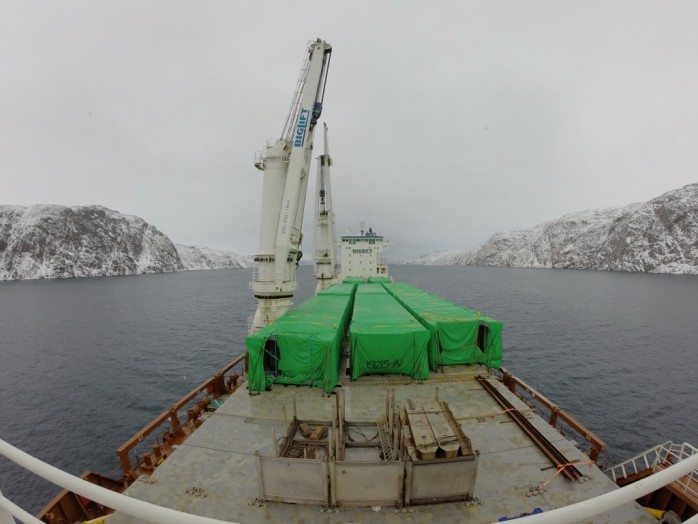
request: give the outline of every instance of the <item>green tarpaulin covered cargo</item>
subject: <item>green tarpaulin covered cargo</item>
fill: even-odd
[[[323,290],[318,292],[319,295],[353,295],[355,292],[357,284],[355,283],[338,283],[340,284],[335,284]]]
[[[389,283],[393,281],[388,277],[382,276],[374,276],[368,278],[368,283]]]
[[[350,339],[352,379],[368,374],[401,374],[408,375],[416,379],[427,379],[429,373],[427,347],[430,335],[425,328],[389,294],[377,290],[378,284],[365,284],[358,287],[355,298],[353,317],[350,328]]]
[[[406,284],[385,283],[384,287],[393,296],[428,329],[431,335],[429,346],[429,364],[432,371],[441,365],[480,363],[488,367],[499,368],[502,364],[502,322],[469,310]]]
[[[246,339],[249,361],[248,379],[250,391],[262,391],[273,383],[314,385],[330,392],[338,383],[338,369],[344,335],[353,309],[350,333],[352,379],[368,374],[405,374],[417,379],[427,379],[430,368],[434,370],[443,365],[478,363],[497,368],[502,366],[502,323],[482,314],[473,312],[406,284],[398,283],[377,283],[361,284],[346,282],[326,289],[258,332]]]
[[[339,360],[348,320],[351,313],[352,294],[336,294],[325,293],[316,295],[281,317],[272,324],[245,339],[249,358],[248,382],[250,391],[255,392],[263,391],[273,383],[290,384],[302,384],[321,387],[328,393],[337,385]]]
[[[385,288],[379,283],[370,283],[366,284],[362,284],[358,285],[356,292],[358,294],[388,294]]]

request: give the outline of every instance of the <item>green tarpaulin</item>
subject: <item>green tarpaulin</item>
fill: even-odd
[[[368,283],[389,283],[393,281],[388,277],[382,276],[373,276],[368,278]]]
[[[490,367],[499,368],[502,364],[502,323],[482,314],[474,312],[406,284],[385,283],[383,287],[428,329],[431,335],[429,343],[429,365],[434,371],[438,366],[445,365],[479,363]]]
[[[328,393],[337,385],[339,360],[347,324],[351,311],[352,295],[345,295],[324,293],[316,295],[281,317],[272,324],[245,339],[249,358],[248,382],[250,391],[263,391],[273,383],[292,384],[302,384],[321,387]]]
[[[335,284],[323,290],[318,292],[319,295],[353,295],[356,289],[357,283],[338,283],[340,284]]]
[[[377,290],[378,284],[359,285],[356,294],[352,321],[350,327],[350,339],[352,379],[368,374],[401,374],[408,375],[416,379],[428,379],[428,362],[427,345],[429,341],[429,334],[424,327],[389,294]]]
[[[386,290],[381,284],[377,283],[369,283],[367,284],[362,284],[358,285],[356,292],[358,294],[389,294]]]
[[[406,284],[398,283],[378,283],[360,284],[345,281],[345,283],[334,285],[290,311],[270,325],[246,339],[249,361],[248,377],[250,391],[262,391],[274,383],[318,386],[329,392],[337,385],[339,362],[344,338],[353,309],[350,336],[352,379],[368,374],[405,374],[417,379],[427,379],[430,368],[434,370],[443,365],[479,363],[489,367],[499,368],[502,364],[502,323],[485,315],[473,312]]]

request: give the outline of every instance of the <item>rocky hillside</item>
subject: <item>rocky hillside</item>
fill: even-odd
[[[204,247],[175,244],[181,260],[187,270],[233,269],[242,268],[248,268],[253,266],[253,261],[251,257],[239,255],[234,253],[219,251]]]
[[[186,248],[186,256],[180,256],[178,249],[168,237],[139,217],[124,215],[101,206],[67,207],[55,205],[37,205],[29,207],[0,206],[0,280],[38,279],[43,278],[64,278],[169,272],[203,268],[199,261],[191,262],[191,252],[205,248]],[[227,261],[222,267],[242,267]],[[217,268],[214,263],[209,263],[206,268]]]
[[[495,234],[484,244],[475,250],[417,259],[414,263],[450,264],[519,267],[564,268],[658,273],[684,273],[698,274],[698,184],[691,184],[662,195],[648,202],[632,204],[626,207],[602,209],[570,214],[555,220],[538,225],[530,229]]]

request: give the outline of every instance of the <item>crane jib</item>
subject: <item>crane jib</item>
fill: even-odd
[[[308,118],[310,110],[303,108],[301,108],[300,114],[296,128],[295,138],[294,143],[294,147],[302,147],[305,131],[308,125],[309,118]]]

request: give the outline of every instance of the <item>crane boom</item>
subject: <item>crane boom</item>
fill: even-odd
[[[316,192],[314,239],[314,270],[317,281],[316,291],[320,291],[328,287],[336,280],[335,233],[334,226],[334,212],[332,204],[330,169],[332,162],[329,152],[327,125],[323,123],[324,129],[324,154],[318,156]]]
[[[272,322],[288,310],[294,292],[297,288],[296,269],[301,256],[302,224],[315,127],[321,114],[332,47],[326,42],[318,39],[309,44],[307,57],[302,68],[281,138],[268,141],[263,155],[258,154],[255,160],[255,166],[263,171],[263,191],[259,251],[255,257],[256,267],[250,286],[258,302],[251,333]]]

